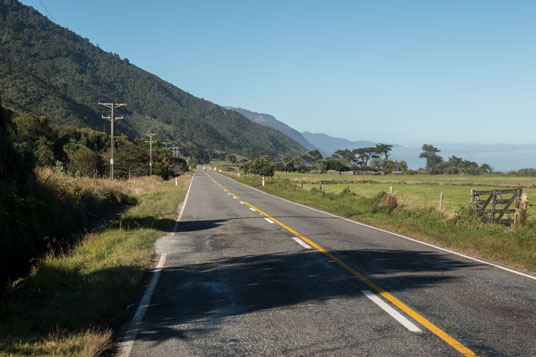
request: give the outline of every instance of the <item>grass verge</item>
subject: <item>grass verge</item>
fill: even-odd
[[[118,182],[123,192],[136,200],[137,204],[124,213],[121,218],[106,229],[89,234],[68,252],[57,256],[49,255],[39,260],[26,278],[11,284],[0,308],[0,355],[69,355],[94,356],[112,352],[114,334],[131,314],[137,301],[146,271],[152,266],[153,248],[154,241],[172,227],[176,218],[178,204],[184,199],[191,175],[180,176],[178,188],[173,181],[163,181],[155,176]]]
[[[381,192],[371,198],[350,192],[330,193],[320,194],[318,188],[307,189],[301,190],[295,183],[288,179],[275,178],[266,180],[266,185],[262,187],[260,178],[252,175],[241,175],[241,177],[231,176],[236,180],[277,196],[347,218],[399,233],[404,234],[448,248],[531,271],[536,271],[536,223],[530,221],[525,225],[513,228],[495,224],[482,224],[471,210],[462,208],[456,211],[454,215],[446,214],[430,207],[412,208],[398,205],[388,198],[388,194]]]

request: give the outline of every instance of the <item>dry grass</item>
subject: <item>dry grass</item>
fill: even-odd
[[[175,186],[174,180],[164,181],[159,177],[138,178],[127,181],[94,180],[79,178],[60,178],[67,186],[74,182],[88,190],[103,188],[129,194],[137,203],[107,229],[89,234],[65,254],[47,256],[39,260],[30,274],[12,286],[0,312],[0,355],[21,355],[96,356],[113,353],[114,334],[130,316],[132,311],[127,307],[135,305],[147,271],[152,265],[154,241],[172,227],[177,213],[177,207],[184,198],[191,176],[186,175],[179,177],[179,187]],[[47,171],[39,173],[45,179],[56,180]]]

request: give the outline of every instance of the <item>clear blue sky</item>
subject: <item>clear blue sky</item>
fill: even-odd
[[[536,1],[451,0],[333,1],[254,1],[250,0],[132,1],[103,1],[41,0],[57,23],[74,31],[104,49],[128,58],[134,64],[193,94],[221,105],[237,106],[259,112],[269,113],[300,131],[323,132],[333,136],[409,145],[474,142],[481,143],[536,143]],[[44,14],[48,15],[39,0],[23,0]]]

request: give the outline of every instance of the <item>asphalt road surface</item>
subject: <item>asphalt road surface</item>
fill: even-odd
[[[398,356],[536,356],[536,281],[532,275],[525,276],[474,260],[282,200],[236,182],[212,171],[198,170],[194,175],[182,216],[176,231],[157,241],[157,250],[162,266],[151,298],[139,305],[147,309],[137,314],[139,320],[123,343],[123,353],[132,356],[276,355]]]

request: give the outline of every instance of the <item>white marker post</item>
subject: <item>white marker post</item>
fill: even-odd
[[[262,180],[262,185],[264,188],[265,184],[265,179],[263,175]]]
[[[178,186],[178,179],[179,178],[175,177],[175,185]]]

